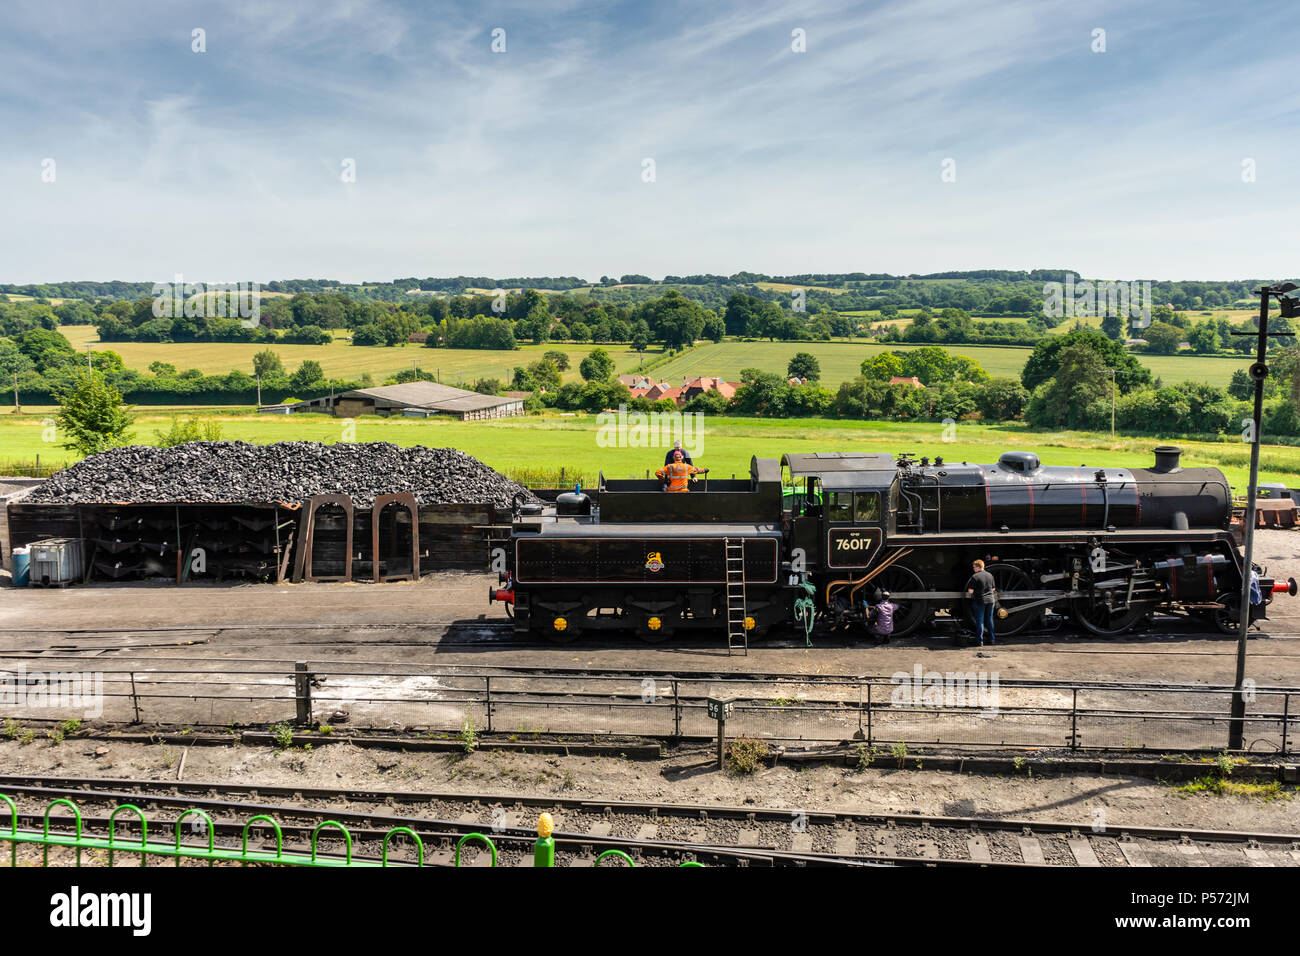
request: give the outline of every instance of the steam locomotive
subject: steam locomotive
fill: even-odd
[[[1233,499],[1224,475],[1216,468],[1183,468],[1177,446],[1159,446],[1152,468],[1045,467],[1033,453],[1008,451],[994,465],[859,452],[787,454],[780,459],[753,458],[748,479],[713,480],[687,494],[664,494],[655,480],[601,478],[594,495],[575,488],[550,504],[516,504],[509,537],[495,543],[491,559],[502,586],[489,589],[489,600],[506,602],[517,633],[566,643],[600,630],[625,630],[653,643],[692,634],[726,634],[729,645],[747,644],[750,637],[790,623],[856,631],[864,622],[867,600],[885,590],[896,605],[894,635],[906,635],[931,623],[941,613],[970,620],[972,610],[965,593],[973,559],[983,559],[998,585],[1000,637],[1060,621],[1104,637],[1123,634],[1157,609],[1200,618],[1231,634],[1239,627],[1243,558],[1230,532]],[[1252,620],[1263,616],[1275,593],[1297,594],[1296,580],[1276,581],[1261,574],[1262,603],[1252,605]]]

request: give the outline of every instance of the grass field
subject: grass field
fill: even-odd
[[[1234,310],[1216,309],[1210,310],[1189,311],[1185,313],[1194,326],[1203,322],[1224,319],[1234,325],[1253,321],[1257,315],[1256,310]],[[873,325],[888,325],[907,326],[919,309],[905,309],[899,311],[899,317],[893,320],[881,319],[879,310],[841,310],[840,315],[856,317]],[[1099,315],[1086,317],[1069,317],[1059,322],[1049,333],[1055,335],[1067,333],[1080,324],[1100,331],[1102,319]],[[974,321],[1027,322],[1029,317],[1022,315],[998,316],[983,316],[975,315]]]
[[[1137,439],[1089,433],[1034,431],[1023,425],[958,424],[954,442],[944,443],[939,423],[844,422],[825,420],[763,420],[706,418],[697,464],[711,468],[713,475],[747,474],[751,455],[779,458],[784,452],[853,450],[942,455],[950,460],[991,462],[1007,449],[1034,451],[1047,465],[1149,466],[1157,439]],[[633,448],[601,447],[596,417],[549,415],[484,422],[357,418],[354,441],[388,441],[399,445],[454,446],[474,455],[498,469],[521,477],[565,468],[568,476],[580,475],[585,484],[593,484],[600,470],[611,476],[639,475],[662,464],[665,447]],[[321,415],[259,415],[247,412],[205,410],[201,416],[221,421],[225,438],[262,443],[286,440],[340,441],[345,421]],[[41,414],[0,414],[0,457],[7,461],[70,462],[75,456],[55,444],[43,440],[43,418]],[[1249,464],[1249,446],[1238,442],[1181,442],[1185,464],[1218,466],[1243,493]],[[1261,479],[1300,488],[1300,448],[1265,445],[1261,451]],[[169,425],[171,416],[151,410],[137,419],[135,440],[144,444]]]
[[[527,365],[549,350],[565,351],[570,357],[571,369],[565,373],[565,380],[579,380],[578,363],[594,347],[590,345],[526,345],[514,351],[431,349],[416,345],[389,347],[353,346],[341,337],[326,345],[271,345],[289,373],[306,360],[319,361],[328,377],[356,379],[369,371],[377,384],[398,371],[412,368],[416,362],[422,370],[438,372],[443,382],[471,384],[480,377],[493,377],[508,380],[514,367]],[[64,326],[59,329],[80,353],[90,344],[92,350],[110,350],[120,354],[127,367],[145,371],[153,361],[169,362],[181,371],[195,367],[207,374],[222,374],[237,369],[252,375],[254,354],[269,346],[246,343],[141,343],[129,342],[99,343],[94,326]],[[605,345],[620,370],[637,367],[639,355],[627,346]],[[658,353],[649,351],[647,359]]]
[[[801,288],[805,291],[817,291],[832,294],[843,294],[847,292],[856,290],[815,285],[799,285],[791,283],[761,281],[754,284],[758,287],[765,290],[789,293]]]
[[[3,293],[12,303],[31,302],[35,301],[37,297],[13,293]],[[54,297],[47,300],[52,306],[61,305],[70,300],[62,298]]]
[[[273,345],[289,372],[307,359],[319,361],[330,378],[357,378],[369,372],[377,384],[396,372],[417,365],[423,370],[438,372],[443,382],[469,384],[481,377],[509,378],[512,368],[536,360],[544,351],[558,349],[569,355],[571,366],[564,380],[579,381],[578,363],[594,346],[565,344],[526,345],[514,351],[429,349],[418,346],[358,347],[339,337],[327,345]],[[841,340],[828,343],[729,342],[704,344],[654,370],[656,376],[675,385],[683,378],[715,375],[735,381],[741,369],[750,366],[783,373],[790,358],[798,351],[812,352],[821,363],[823,384],[832,389],[857,375],[861,361],[880,352],[919,346]],[[145,371],[153,361],[169,362],[181,370],[195,367],[208,374],[222,374],[237,369],[251,374],[253,356],[265,346],[241,343],[99,343],[94,326],[65,326],[60,329],[76,349],[109,349],[120,354],[128,367]],[[1225,386],[1234,370],[1248,366],[1248,358],[1141,355],[1139,360],[1166,382],[1199,381]],[[948,351],[975,359],[994,377],[1017,378],[1031,351],[1029,347],[952,345]],[[628,346],[604,345],[620,372],[636,369],[642,358]],[[645,357],[654,358],[660,351],[650,350]]]
[[[919,346],[859,342],[805,343],[728,342],[718,344],[705,344],[657,368],[654,374],[674,383],[681,377],[720,376],[728,380],[736,380],[742,368],[753,367],[783,372],[790,358],[797,352],[806,351],[816,356],[821,366],[823,384],[831,388],[857,376],[862,360],[893,349],[905,350]],[[1249,365],[1249,359],[1183,356],[1143,356],[1139,359],[1167,383],[1182,381],[1204,381],[1226,387],[1233,370]],[[952,353],[969,357],[979,362],[993,377],[1017,378],[1032,350],[1027,347],[1005,347],[953,345],[945,347]]]

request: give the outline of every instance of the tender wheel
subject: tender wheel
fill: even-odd
[[[903,599],[891,598],[898,608],[895,613],[892,637],[901,637],[910,634],[923,624],[928,622],[934,611],[933,603],[923,599]],[[872,591],[879,588],[892,594],[906,592],[919,592],[927,590],[923,582],[916,573],[905,567],[895,564],[888,568],[865,586]]]
[[[540,629],[549,642],[559,645],[567,645],[575,643],[581,637],[581,630],[572,618],[565,617],[566,626],[560,630],[554,626],[554,618],[550,618]]]
[[[1041,618],[1043,606],[1020,613],[1014,612],[1017,607],[1039,600],[1035,598],[1015,598],[1015,592],[1033,589],[1034,583],[1029,575],[1017,566],[998,563],[989,565],[986,569],[993,576],[997,590],[997,607],[1008,612],[1005,618],[995,615],[994,632],[997,637],[1016,635]],[[970,626],[974,628],[974,600],[964,598],[962,602],[965,619]]]
[[[636,629],[636,636],[645,643],[653,645],[663,644],[671,638],[673,633],[672,627],[667,624],[662,624],[658,630],[652,630],[644,623]]]
[[[655,645],[664,643],[672,637],[677,625],[680,621],[680,610],[670,607],[662,611],[650,612],[640,609],[633,610],[628,616],[636,637],[645,643]],[[651,620],[657,620],[658,625],[655,629],[651,627]]]

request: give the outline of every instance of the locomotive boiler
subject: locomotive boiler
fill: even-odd
[[[714,480],[687,494],[664,494],[656,481],[601,479],[595,491],[563,493],[553,505],[517,505],[509,537],[492,550],[502,587],[490,589],[490,600],[507,602],[520,634],[542,634],[564,643],[594,631],[624,629],[652,642],[685,635],[726,635],[729,645],[747,644],[749,636],[797,621],[807,628],[855,629],[863,621],[867,599],[881,589],[896,603],[895,634],[908,634],[944,615],[960,618],[971,613],[964,593],[974,558],[983,559],[999,590],[999,634],[1011,635],[1055,619],[1102,636],[1121,634],[1158,609],[1203,618],[1229,633],[1237,627],[1243,565],[1230,530],[1232,491],[1218,468],[1183,468],[1180,448],[1161,445],[1150,468],[1045,467],[1032,452],[1006,452],[993,465],[860,452],[786,454],[781,460],[753,458],[748,479]],[[1297,593],[1294,579],[1279,583],[1263,576],[1263,601],[1251,611],[1259,617],[1275,593]]]

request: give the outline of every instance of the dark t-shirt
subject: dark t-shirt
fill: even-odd
[[[973,574],[966,588],[975,592],[973,597],[980,603],[990,605],[995,603],[995,584],[993,576],[986,570],[982,570]]]
[[[666,455],[664,464],[667,465],[672,464],[673,460],[673,454],[676,449],[670,449]],[[683,461],[687,464],[692,464],[692,460],[689,454],[683,450]]]

